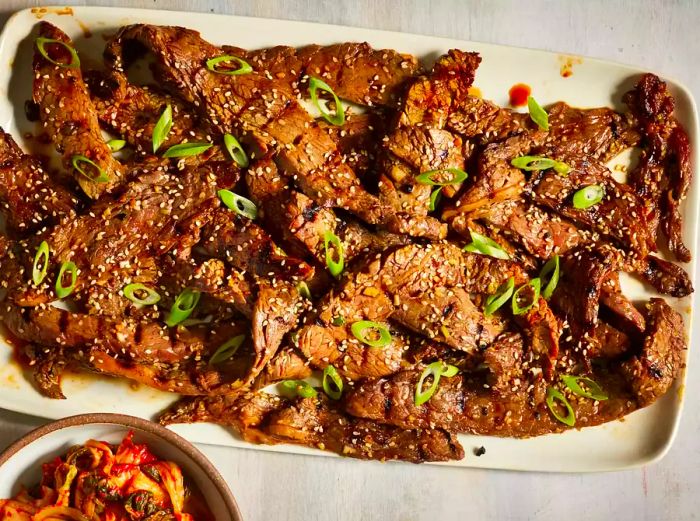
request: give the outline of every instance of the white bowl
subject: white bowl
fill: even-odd
[[[133,431],[135,442],[146,443],[157,457],[177,463],[183,471],[186,481],[195,485],[200,491],[217,521],[242,521],[241,515],[235,500],[223,478],[202,453],[186,440],[169,430],[153,422],[130,416],[114,414],[86,414],[65,418],[45,425],[30,432],[6,449],[0,456],[0,498],[9,498],[15,495],[22,484],[30,486],[40,481],[41,473],[41,464],[63,454],[72,446],[84,443],[91,438],[118,444],[129,431]]]

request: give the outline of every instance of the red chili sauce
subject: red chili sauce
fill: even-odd
[[[513,107],[526,106],[528,97],[531,93],[531,87],[523,83],[519,83],[512,86],[509,91],[509,104]]]

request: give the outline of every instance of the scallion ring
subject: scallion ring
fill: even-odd
[[[363,320],[363,321],[354,322],[351,326],[351,330],[356,339],[374,348],[381,348],[385,347],[391,343],[392,337],[387,327],[379,323],[372,321]]]
[[[55,65],[66,68],[80,68],[80,60],[76,50],[63,41],[42,37],[38,37],[36,40],[36,45],[39,52],[46,60]],[[62,63],[55,60],[50,57],[46,48],[46,44],[56,44],[61,46],[67,50],[70,54],[72,60],[68,63]]]
[[[172,108],[170,104],[168,104],[161,114],[154,127],[152,133],[152,137],[153,153],[155,154],[166,139],[173,125],[172,112]]]
[[[490,316],[510,299],[513,294],[515,284],[514,277],[511,276],[507,281],[500,285],[496,292],[487,298],[485,303],[484,312],[485,316]]]
[[[520,315],[525,313],[536,304],[540,297],[541,285],[541,281],[539,278],[535,278],[518,288],[514,293],[512,299],[512,310],[514,315]],[[521,293],[526,291],[531,287],[532,295],[528,298],[526,295],[521,297]],[[521,305],[521,300],[525,298],[525,305]]]
[[[562,175],[567,175],[572,168],[566,163],[542,156],[521,156],[511,160],[511,165],[519,169],[527,171],[544,170],[552,168],[558,173]]]
[[[109,181],[109,177],[103,169],[93,161],[83,155],[76,155],[71,158],[71,163],[74,169],[91,181],[98,183],[104,183]],[[81,163],[85,163],[95,169],[100,174],[96,177],[89,174],[81,165]]]
[[[340,100],[331,87],[321,79],[312,76],[309,80],[309,92],[313,103],[320,112],[324,119],[331,124],[338,126],[344,125],[345,119],[345,110]],[[333,96],[335,107],[335,114],[330,113],[320,102],[318,96],[318,91],[319,89]]]
[[[333,400],[338,400],[342,396],[343,386],[343,381],[335,367],[328,365],[323,372],[322,386],[325,393]]]
[[[242,75],[251,73],[253,70],[252,66],[244,60],[238,57],[230,55],[225,55],[213,58],[206,61],[206,65],[207,69],[215,73],[225,75]],[[237,69],[218,68],[218,65],[226,62],[234,62],[238,65]]]
[[[530,117],[534,123],[536,123],[542,130],[549,131],[548,114],[538,103],[532,96],[528,96],[527,103]]]
[[[553,416],[560,422],[572,427],[575,425],[576,419],[574,411],[572,407],[564,395],[557,389],[550,387],[547,390],[546,403]],[[567,416],[562,416],[558,410],[555,401],[559,402],[567,409]]]
[[[539,279],[544,286],[542,290],[542,296],[547,300],[551,297],[558,284],[560,273],[560,261],[558,255],[555,255],[545,263],[539,275]],[[548,276],[550,280],[546,280]],[[547,281],[545,285],[544,281]]]
[[[222,362],[234,356],[245,340],[246,335],[237,335],[226,342],[219,347],[217,349],[211,357],[209,361],[209,365],[214,365]]]
[[[470,229],[470,234],[473,241],[462,250],[473,253],[477,253],[500,259],[510,259],[509,255],[499,244],[488,237],[480,234],[471,230]]]
[[[432,191],[430,195],[429,204],[429,211],[435,211],[436,208],[441,198],[441,194],[442,186],[440,186]]]
[[[332,276],[339,277],[342,273],[344,269],[344,251],[342,243],[338,237],[338,236],[329,230],[324,233],[324,244],[326,264]]]
[[[42,241],[37,249],[34,259],[32,274],[32,279],[35,285],[39,285],[46,277],[49,264],[50,250],[48,243],[46,241]]]
[[[257,206],[250,200],[231,191],[222,189],[217,192],[221,200],[227,207],[240,215],[248,218],[254,221],[257,217]]]
[[[200,292],[187,288],[180,293],[172,306],[165,323],[168,327],[173,327],[186,319],[191,315],[198,303],[201,296]]]
[[[225,147],[231,157],[241,168],[245,168],[249,166],[249,161],[248,157],[246,153],[237,139],[232,135],[228,133],[224,135],[224,141]]]
[[[428,365],[422,373],[416,386],[415,393],[414,402],[416,406],[420,406],[429,400],[433,396],[437,389],[441,376],[452,377],[458,373],[458,367],[447,364],[441,361],[437,361]],[[432,382],[428,388],[424,390],[425,380],[432,375]]]
[[[157,304],[161,298],[159,294],[155,290],[140,283],[133,283],[123,287],[123,293],[125,297],[140,306],[148,306]],[[138,293],[145,293],[145,297],[140,297]]]
[[[196,156],[205,152],[213,146],[212,143],[204,143],[188,142],[174,145],[167,149],[163,156],[166,158],[179,158]]]
[[[311,398],[317,396],[317,391],[307,382],[303,380],[283,380],[280,384],[283,389],[288,392],[300,397],[305,398]]]
[[[55,285],[56,296],[60,299],[67,297],[74,291],[77,281],[78,269],[75,263],[71,261],[61,263]],[[63,286],[63,279],[67,272],[70,276],[71,283],[67,286]]]
[[[299,293],[302,297],[310,300],[312,297],[310,290],[307,283],[303,281],[302,281],[297,284],[297,289]]]
[[[344,317],[337,315],[339,316],[335,316],[332,320],[332,325],[337,326],[341,326],[345,324],[345,320]]]
[[[468,175],[466,172],[458,168],[446,168],[442,169],[439,169],[427,171],[422,173],[416,177],[416,181],[422,184],[444,187],[443,186],[453,185],[461,183],[467,179]],[[434,179],[434,175],[446,172],[451,174],[452,178],[447,181],[437,181]]]
[[[573,204],[576,209],[587,209],[599,203],[604,198],[604,189],[599,185],[589,185],[575,192],[573,196]]]
[[[111,139],[106,143],[112,152],[117,152],[121,150],[125,147],[126,143],[126,141],[121,139]]]
[[[599,401],[604,401],[609,399],[608,395],[603,390],[598,383],[590,378],[584,376],[562,375],[561,378],[563,382],[574,394]],[[587,389],[584,389],[579,382],[583,382]]]

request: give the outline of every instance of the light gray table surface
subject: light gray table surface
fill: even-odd
[[[542,474],[359,462],[351,460],[279,454],[201,445],[201,449],[216,464],[234,492],[246,521],[309,520],[356,521],[383,520],[603,520],[684,520],[700,518],[700,421],[698,413],[700,402],[700,346],[692,346],[690,360],[690,376],[686,391],[686,405],[679,434],[668,456],[656,465],[631,471],[589,475]],[[700,2],[647,0],[607,1],[561,1],[543,0],[525,1],[317,0],[130,0],[33,2],[25,0],[0,0],[0,25],[14,10],[39,5],[92,5],[140,7],[211,12],[310,21],[393,30],[544,49],[609,59],[636,65],[676,78],[690,87],[696,99],[700,99]],[[27,431],[43,423],[41,419],[0,410],[0,449]]]

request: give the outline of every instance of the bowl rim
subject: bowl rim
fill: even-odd
[[[221,496],[231,517],[231,521],[243,521],[240,510],[233,494],[220,473],[201,451],[188,441],[174,432],[154,422],[141,418],[123,414],[105,413],[90,413],[66,417],[43,425],[32,430],[14,442],[0,453],[0,469],[13,456],[18,452],[43,437],[53,432],[71,427],[95,424],[111,424],[145,431],[160,438],[182,451],[194,461],[205,473]]]

